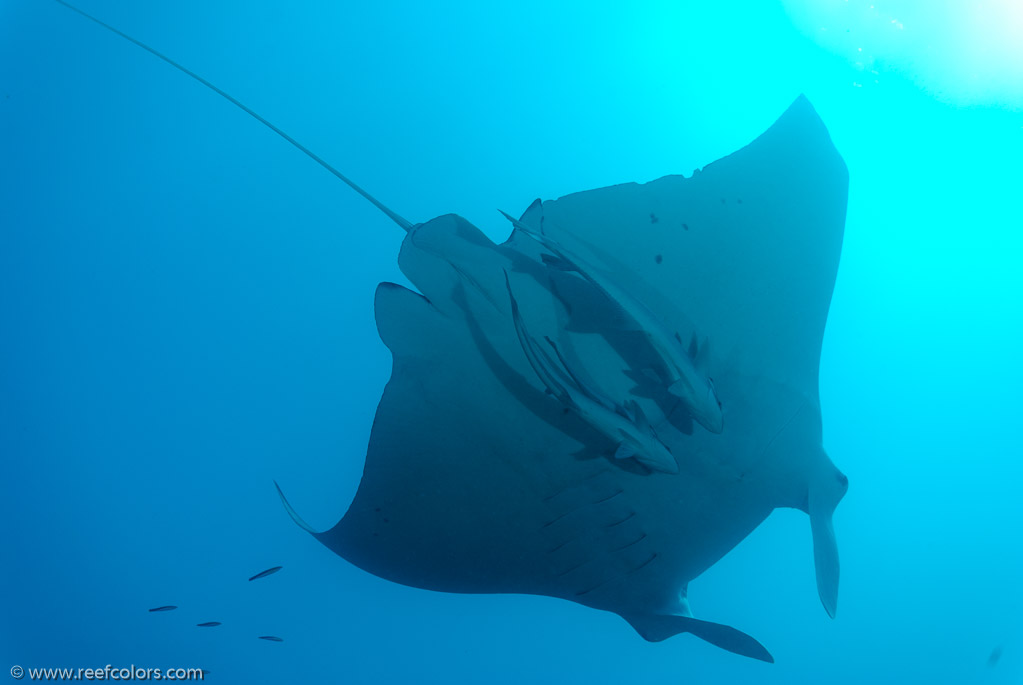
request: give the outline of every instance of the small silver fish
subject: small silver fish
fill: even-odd
[[[265,577],[273,574],[281,570],[283,566],[276,566],[260,572],[249,578],[248,580],[251,581]]]
[[[279,642],[283,642],[283,639],[279,637],[266,635],[268,636],[259,636],[259,639],[270,641]]]
[[[205,622],[197,624],[196,623],[197,627],[213,627],[220,626],[222,623],[215,621],[211,621],[209,622]]]
[[[169,611],[177,609],[177,606],[173,605],[166,605],[163,606],[152,608],[147,611],[152,612],[160,612]]]

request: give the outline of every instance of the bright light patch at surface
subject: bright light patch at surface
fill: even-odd
[[[883,84],[887,74],[897,73],[909,78],[941,99],[963,104],[994,104],[1023,109],[1023,0],[979,0],[972,2],[901,0],[894,2],[873,2],[862,0],[786,0],[786,6],[795,24],[819,45],[848,61],[855,71],[852,77],[854,87],[871,87]]]

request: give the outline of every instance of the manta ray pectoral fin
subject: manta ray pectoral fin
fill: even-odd
[[[716,646],[731,652],[770,663],[774,663],[774,659],[767,649],[754,638],[732,627],[686,616],[623,614],[622,616],[645,639],[652,642],[662,641],[677,634],[687,632]]]
[[[825,497],[811,489],[809,496],[809,510],[817,588],[822,603],[830,618],[834,618],[836,614],[839,582],[839,556],[832,521],[832,516],[835,506]]]
[[[273,481],[278,494],[286,511],[293,521],[300,527],[307,532],[315,536],[320,534],[315,530],[301,518],[290,504],[276,481]]]

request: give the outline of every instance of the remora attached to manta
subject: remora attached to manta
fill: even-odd
[[[631,400],[657,429],[657,437],[678,460],[678,473],[653,471],[630,459],[616,459],[585,421],[551,397],[524,355],[505,293],[513,288],[532,331],[580,361],[593,382],[612,397],[628,397],[633,389],[621,372],[645,355],[641,343],[565,330],[573,299],[565,297],[544,266],[537,242],[517,230],[500,246],[455,214],[412,226],[307,149],[236,100],[175,62],[83,12],[76,10],[200,81],[261,121],[374,203],[407,232],[398,264],[420,293],[387,282],[378,286],[375,305],[379,334],[393,354],[393,370],[375,416],[362,482],[346,514],[329,531],[313,532],[280,495],[290,516],[331,550],[372,574],[411,586],[449,592],[543,594],[620,614],[648,641],[688,632],[731,651],[771,662],[771,656],[757,641],[733,628],[691,617],[687,584],[725,555],[778,507],[800,508],[810,516],[818,591],[827,613],[835,615],[840,569],[831,518],[849,483],[823,451],[818,384],[820,348],[841,249],[848,183],[847,170],[815,111],[803,95],[756,141],[689,178],[670,176],[641,185],[625,184],[533,204],[517,222],[578,254],[612,253],[619,265],[614,280],[683,338],[707,340],[701,362],[722,401],[722,432],[691,431],[660,398],[635,397]]]
[[[603,278],[597,270],[543,233],[532,229],[521,222],[502,212],[522,232],[535,239],[554,254],[541,256],[544,262],[578,274],[605,296],[611,306],[604,308],[606,318],[615,320],[615,328],[634,330],[647,337],[650,345],[657,353],[669,393],[683,400],[687,411],[702,425],[716,434],[722,431],[722,409],[711,382],[695,368],[695,359],[683,349],[681,337],[665,328],[662,320],[628,292],[617,286],[612,279]],[[605,321],[597,327],[606,329],[611,326]]]
[[[652,470],[675,474],[679,471],[675,458],[656,436],[635,399],[630,400],[624,405],[619,405],[588,387],[571,368],[554,343],[547,339],[558,360],[554,360],[527,331],[510,285],[510,278],[505,273],[509,294],[513,321],[520,345],[530,366],[549,394],[616,445],[615,459],[634,458]]]

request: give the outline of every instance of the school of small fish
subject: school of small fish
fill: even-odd
[[[274,574],[282,570],[283,566],[274,566],[258,573],[248,578],[249,581],[260,579]],[[164,605],[148,609],[149,613],[159,613],[171,611],[178,609],[178,605]],[[206,628],[220,627],[222,623],[218,621],[207,621],[205,622],[197,623],[195,627]],[[258,639],[275,642],[283,642],[282,638],[270,635],[258,636]],[[204,674],[209,672],[204,669]]]

